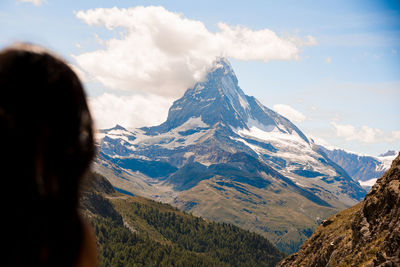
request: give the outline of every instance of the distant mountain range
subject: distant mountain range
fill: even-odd
[[[317,145],[287,119],[263,105],[256,98],[246,95],[238,85],[238,81],[230,64],[226,59],[221,58],[213,65],[204,81],[187,90],[183,97],[175,101],[171,107],[166,121],[158,126],[129,130],[120,126],[98,132],[99,157],[95,165],[95,170],[107,176],[115,187],[128,191],[134,194],[162,201],[197,215],[216,221],[229,222],[262,234],[272,241],[281,250],[288,253],[296,251],[305,239],[309,237],[323,219],[360,201],[367,192],[358,183],[353,180],[344,169],[328,157],[329,152]]]
[[[322,151],[324,151],[331,160],[343,168],[354,180],[359,182],[363,186],[369,189],[384,172],[390,168],[392,162],[395,158],[399,152],[393,151],[389,151],[376,157],[367,155],[362,155],[352,152],[347,151],[342,149],[329,149],[321,146]]]
[[[325,266],[329,267],[344,266],[400,266],[400,153],[392,163],[391,167],[375,184],[362,202],[331,217],[323,222],[310,239],[306,241],[298,252],[288,257],[278,265],[282,267],[287,266]]]

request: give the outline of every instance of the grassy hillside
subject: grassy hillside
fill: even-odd
[[[203,216],[213,221],[226,222],[240,226],[253,232],[259,233],[275,244],[278,249],[289,254],[297,250],[304,241],[309,238],[322,219],[330,216],[336,212],[336,209],[328,207],[322,207],[310,201],[304,197],[285,189],[278,185],[272,183],[267,190],[257,188],[244,183],[228,180],[223,177],[216,177],[200,182],[197,186],[187,191],[180,193],[178,201],[171,203],[175,206],[183,210],[189,210],[196,216]]]
[[[99,255],[101,266],[273,266],[285,256],[280,252],[265,238],[257,234],[246,231],[229,224],[211,222],[180,211],[168,205],[157,202],[140,197],[133,197],[121,194],[115,191],[105,178],[94,173],[91,177],[91,183],[83,196],[82,203],[82,211],[95,230],[98,240]]]

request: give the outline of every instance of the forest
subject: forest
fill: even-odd
[[[229,224],[223,223],[211,222],[178,210],[169,205],[157,202],[140,197],[135,197],[124,195],[115,191],[105,178],[98,174],[91,174],[91,184],[84,193],[82,199],[82,212],[94,229],[97,238],[100,266],[273,266],[285,256],[279,251],[265,238],[259,235]]]

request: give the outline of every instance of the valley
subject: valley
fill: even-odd
[[[171,206],[140,197],[124,195],[116,192],[105,176],[92,172],[87,179],[81,203],[81,213],[92,226],[97,237],[100,266],[239,266],[275,266],[285,255],[279,251],[266,239],[259,235],[225,223],[216,223],[182,212]]]

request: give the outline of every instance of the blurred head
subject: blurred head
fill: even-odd
[[[10,265],[22,265],[36,263],[47,265],[67,266],[72,263],[67,259],[76,257],[81,243],[81,227],[78,212],[79,185],[95,153],[93,138],[92,118],[89,112],[83,87],[77,76],[63,60],[40,47],[27,44],[18,44],[0,51],[0,163],[2,175],[3,189],[7,191],[2,197],[8,198],[6,212],[10,229],[9,243],[15,248],[10,248]]]

